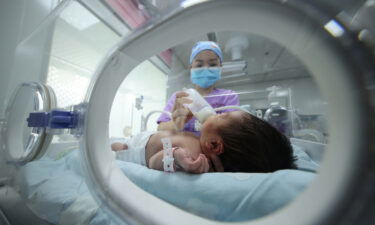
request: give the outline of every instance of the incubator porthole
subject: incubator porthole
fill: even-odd
[[[292,140],[292,144],[304,149],[314,145],[314,151],[304,153],[308,160],[313,158],[321,164],[320,173],[304,180],[300,176],[297,182],[305,182],[306,188],[297,198],[275,211],[269,211],[261,217],[243,218],[236,216],[233,221],[246,221],[250,224],[272,224],[276,221],[287,224],[313,224],[314,217],[320,214],[321,221],[342,221],[335,216],[333,204],[346,203],[353,201],[353,192],[344,197],[345,190],[354,189],[352,181],[359,179],[350,172],[360,161],[360,155],[368,151],[365,143],[361,143],[362,135],[373,128],[365,124],[369,119],[367,98],[361,100],[360,95],[368,96],[366,91],[359,91],[363,80],[353,74],[363,75],[363,69],[355,61],[350,61],[352,55],[342,54],[348,50],[340,41],[349,33],[345,30],[338,35],[330,33],[323,26],[329,21],[324,15],[305,12],[305,5],[270,2],[246,1],[234,1],[229,4],[223,0],[214,2],[205,2],[182,10],[151,28],[124,40],[109,56],[118,58],[116,69],[105,63],[98,70],[98,79],[87,96],[88,108],[85,127],[87,132],[83,141],[84,152],[98,199],[107,202],[112,212],[125,220],[132,215],[140,215],[147,212],[139,203],[139,197],[143,200],[151,203],[152,213],[148,213],[149,219],[169,223],[171,218],[157,218],[157,214],[168,211],[176,221],[183,223],[201,223],[213,224],[215,219],[228,222],[230,218],[213,218],[218,209],[201,198],[191,198],[184,204],[197,205],[205,209],[205,213],[196,209],[190,211],[199,217],[174,208],[187,209],[175,202],[181,199],[171,197],[171,202],[165,199],[172,195],[165,194],[164,198],[169,204],[159,200],[162,191],[158,193],[148,185],[147,176],[143,176],[140,182],[131,173],[131,165],[113,166],[114,156],[110,152],[111,139],[117,135],[123,138],[133,136],[145,128],[150,129],[149,122],[143,122],[153,110],[163,114],[164,109],[156,108],[145,109],[149,99],[157,95],[136,92],[145,86],[145,80],[156,83],[151,79],[136,79],[149,74],[141,69],[144,65],[151,63],[161,73],[160,80],[166,80],[165,89],[159,89],[153,86],[152,91],[160,91],[164,104],[174,91],[181,90],[189,80],[188,65],[184,64],[190,56],[186,46],[192,47],[196,41],[212,37],[212,29],[217,35],[219,44],[225,45],[224,40],[237,40],[241,48],[257,49],[238,40],[243,40],[243,35],[252,37],[254,43],[260,36],[264,45],[259,51],[264,57],[260,63],[251,58],[245,63],[238,60],[239,52],[228,50],[223,61],[223,66],[246,68],[246,70],[224,75],[216,87],[234,88],[240,95],[241,106],[255,116],[271,123]],[[133,119],[122,124],[115,119],[111,121],[111,107],[128,107],[128,117]],[[159,55],[172,47],[172,62],[175,55],[179,66],[175,71],[167,67]],[[313,203],[305,217],[290,221],[289,216],[301,213],[306,210],[306,202]],[[98,134],[93,132],[108,126],[108,120],[101,122],[97,120],[98,116],[102,118],[109,118],[110,128]],[[164,174],[157,177],[157,171],[153,171],[154,176],[149,180],[156,182],[158,177],[165,176],[172,180],[174,176]],[[284,86],[275,81],[282,76],[290,81]],[[138,187],[146,185],[155,196],[147,194]],[[348,106],[348,102],[354,103],[359,101],[365,104],[355,108]],[[352,135],[348,127],[358,131],[364,128],[361,132]],[[182,27],[188,27],[195,32],[187,34]],[[166,190],[171,187],[164,182],[161,189]],[[224,21],[220,24],[209,23],[216,20]],[[261,97],[267,99],[267,105],[260,101]],[[149,222],[138,216],[138,222]],[[247,92],[259,97],[246,97]],[[203,25],[198,27],[192,25],[198,22]],[[126,185],[128,194],[122,192]],[[170,33],[174,34],[173,39],[168,38]],[[305,101],[310,97],[316,101]],[[227,37],[220,40],[220,34]],[[282,67],[286,65],[293,65],[296,67]],[[139,118],[135,124],[135,114]],[[281,51],[268,51],[272,48]],[[188,221],[178,220],[187,217]],[[155,58],[159,60],[159,65],[155,62]],[[174,193],[184,189],[175,189]],[[250,89],[251,85],[259,88]],[[357,153],[351,149],[359,149]],[[209,173],[201,177],[209,177]],[[319,197],[320,201],[312,201]],[[256,218],[261,220],[248,221]],[[139,51],[140,45],[144,51]],[[115,103],[123,100],[122,104]],[[305,74],[312,75],[313,79]]]
[[[28,83],[23,83],[19,85],[13,93],[12,97],[10,98],[6,112],[6,123],[2,132],[5,139],[4,143],[6,143],[6,149],[11,149],[11,151],[7,151],[6,157],[10,162],[17,163],[26,163],[36,158],[41,157],[44,153],[46,146],[48,146],[51,140],[51,135],[47,134],[45,129],[41,128],[32,128],[27,126],[27,119],[31,112],[47,111],[54,107],[56,101],[52,90],[45,85],[35,82]],[[20,141],[11,137],[15,136],[19,136],[22,140]]]

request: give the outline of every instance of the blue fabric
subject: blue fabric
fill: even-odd
[[[195,175],[181,172],[169,173],[153,170],[137,164],[117,160],[118,165],[131,180],[141,188],[170,203],[188,211],[207,218],[223,221],[240,221],[258,218],[268,214],[282,207],[299,195],[317,174],[300,170],[282,170],[272,173],[210,173]],[[20,170],[17,177],[17,183],[23,198],[33,210],[35,214],[51,223],[58,224],[64,211],[79,198],[88,197],[92,198],[83,176],[79,152],[74,151],[57,160],[46,157],[23,166]],[[110,216],[106,214],[96,202],[92,201],[91,208],[98,208],[90,217],[87,224],[111,224]],[[294,146],[297,159],[297,165],[302,166],[304,170],[314,171],[318,168],[298,146]]]
[[[215,42],[207,41],[201,41],[196,43],[192,50],[189,62],[190,62],[191,65],[193,61],[196,56],[201,52],[205,50],[208,50],[213,51],[219,58],[221,63],[222,61],[223,63],[223,56],[222,52],[220,48]]]
[[[296,170],[282,170],[272,173],[253,174],[245,173],[208,173],[199,175],[195,175],[179,172],[175,174],[165,173],[159,171],[151,170],[133,163],[119,163],[125,174],[136,184],[143,189],[170,203],[188,211],[207,218],[222,221],[241,221],[258,218],[266,215],[280,208],[288,203],[301,193],[304,189],[315,177],[314,173]]]
[[[317,173],[320,167],[320,166],[318,163],[311,159],[311,157],[304,151],[302,147],[294,144],[292,144],[293,150],[294,150],[293,154],[296,159],[295,163],[298,169],[300,170]]]
[[[78,199],[81,198],[92,198],[91,194],[86,184],[80,159],[79,152],[75,150],[65,156],[57,160],[45,156],[38,160],[29,163],[22,167],[17,175],[15,183],[20,191],[21,196],[36,215],[52,224],[60,224],[61,214]],[[93,201],[97,209],[96,213],[90,218],[87,224],[92,225],[107,225],[111,224],[111,220],[109,216],[105,214],[98,204]]]

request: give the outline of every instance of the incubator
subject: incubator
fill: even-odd
[[[0,224],[155,224],[232,224],[236,223],[260,225],[281,224],[295,225],[312,224],[370,224],[375,222],[373,211],[375,206],[374,151],[375,116],[374,81],[374,1],[279,1],[238,0],[190,1],[155,1],[105,0],[101,1],[68,0],[56,3],[55,7],[36,29],[15,45],[14,59],[9,74],[1,77],[1,100],[5,102],[0,111]],[[290,139],[297,169],[267,173],[210,173],[194,175],[181,172],[167,173],[150,169],[144,166],[116,159],[110,147],[113,142],[128,143],[131,137],[141,132],[157,132],[159,117],[171,118],[172,112],[166,108],[175,92],[185,90],[193,102],[185,106],[194,114],[193,120],[203,123],[211,115],[220,114],[227,110],[244,110],[269,123]],[[230,90],[238,96],[239,104],[234,106],[207,103],[211,95],[200,96],[190,81],[189,55],[194,43],[202,40],[216,41],[224,51],[220,80],[215,85],[216,89]],[[2,3],[0,10],[11,9],[14,3]]]

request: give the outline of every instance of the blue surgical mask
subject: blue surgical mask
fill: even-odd
[[[221,79],[221,68],[219,67],[204,67],[202,68],[195,68],[191,69],[191,81],[192,83],[197,85],[202,88],[207,88],[211,86],[217,81]]]

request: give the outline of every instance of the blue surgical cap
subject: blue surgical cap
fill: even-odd
[[[193,61],[196,56],[201,52],[205,50],[210,50],[214,52],[220,59],[221,63],[223,61],[223,57],[222,52],[220,48],[215,42],[209,41],[199,41],[201,42],[197,42],[195,46],[192,49],[191,55],[190,58],[190,63],[191,65]]]

